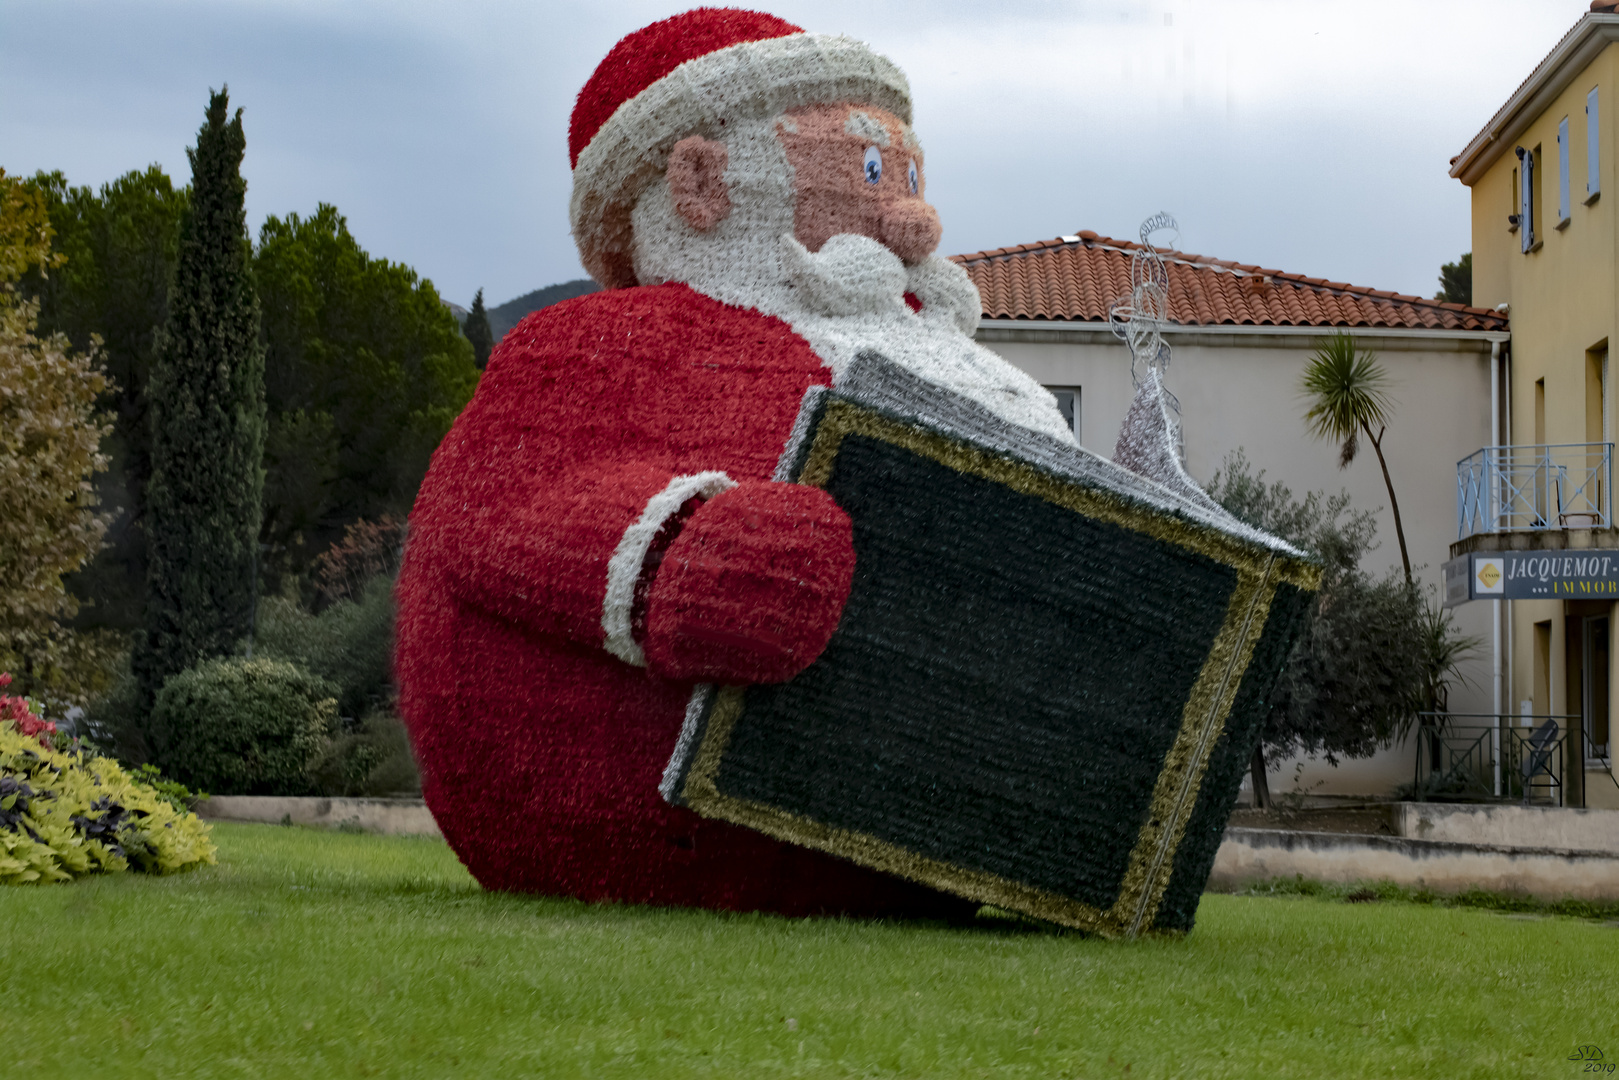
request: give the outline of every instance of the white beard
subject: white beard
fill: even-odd
[[[698,232],[675,212],[667,183],[661,181],[642,194],[633,214],[636,274],[643,285],[678,281],[718,301],[780,318],[808,343],[829,369],[836,387],[858,353],[871,349],[924,379],[977,402],[1009,422],[1072,443],[1074,437],[1053,396],[1029,376],[971,338],[981,312],[980,297],[963,268],[934,255],[908,268],[893,252],[872,238],[851,234],[835,236],[812,255],[792,236],[792,172],[774,132],[775,120],[739,124],[725,136],[731,160],[726,175],[733,211],[710,231]],[[921,313],[911,311],[902,297],[910,291],[923,303]]]
[[[774,312],[806,339],[832,371],[834,387],[858,352],[872,350],[923,378],[985,406],[1005,420],[1071,443],[1073,432],[1057,408],[1055,398],[1028,375],[971,339],[982,309],[979,294],[962,267],[933,255],[909,268],[885,246],[863,235],[845,234],[830,238],[819,253],[811,254],[789,234],[780,238],[791,278],[793,304]],[[909,291],[922,302],[921,312],[913,312],[902,297]]]

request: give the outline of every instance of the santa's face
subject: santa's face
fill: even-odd
[[[926,380],[977,402],[1011,422],[1071,443],[1072,431],[1040,384],[973,340],[982,303],[965,270],[933,253],[941,237],[937,214],[926,202],[922,155],[906,125],[893,113],[868,104],[846,102],[797,108],[774,117],[739,120],[726,125],[723,141],[690,134],[672,146],[664,183],[648,188],[632,212],[635,280],[646,286],[678,282],[720,302],[784,320],[830,367],[834,387],[861,352],[875,352]]]
[[[918,262],[936,250],[942,232],[936,211],[924,200],[925,184],[922,153],[907,125],[892,113],[870,105],[843,103],[807,106],[790,111],[776,129],[794,173],[794,235],[809,251],[816,252],[835,234],[860,234],[881,242],[908,264]]]

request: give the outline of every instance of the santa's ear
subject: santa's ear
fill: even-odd
[[[724,174],[728,164],[728,152],[724,143],[694,135],[681,140],[672,147],[667,168],[667,177],[676,210],[686,222],[699,231],[711,229],[729,214],[731,206]]]

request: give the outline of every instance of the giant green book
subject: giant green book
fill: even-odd
[[[1289,545],[1232,519],[1212,503],[1175,492],[1076,447],[1009,425],[985,410],[867,353],[835,390],[811,390],[776,477],[828,490],[853,521],[856,571],[846,610],[823,656],[786,684],[697,688],[663,782],[664,797],[697,812],[1037,919],[1111,936],[1188,932],[1276,683],[1320,579],[1316,565]]]

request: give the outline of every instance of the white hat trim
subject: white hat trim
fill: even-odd
[[[631,249],[630,212],[647,184],[664,172],[673,143],[692,134],[719,138],[729,120],[768,118],[803,105],[848,101],[884,108],[911,123],[909,84],[900,68],[857,40],[842,36],[800,33],[784,37],[741,43],[689,60],[624,103],[607,119],[578,157],[570,206],[570,224],[586,270],[609,288],[625,282],[608,280],[614,276],[607,255],[628,255]]]

